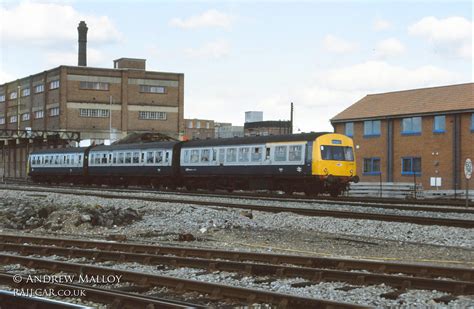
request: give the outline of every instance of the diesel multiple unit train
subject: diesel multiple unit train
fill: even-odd
[[[306,133],[302,134],[202,140],[154,142],[135,144],[102,145],[78,148],[48,149],[31,152],[28,163],[28,174],[34,182],[91,184],[117,186],[125,186],[132,185],[174,188],[181,187],[191,190],[202,188],[210,190],[219,189],[230,190],[280,190],[287,193],[304,192],[308,195],[328,193],[335,197],[348,188],[350,182],[358,182],[352,139],[344,135],[331,133]]]

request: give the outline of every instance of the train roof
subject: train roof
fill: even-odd
[[[117,150],[140,149],[140,150],[144,149],[159,148],[170,149],[180,141],[162,141],[160,142],[139,143],[125,144],[107,145],[103,145],[97,146],[92,148],[91,151],[109,151]]]
[[[88,148],[86,147],[69,147],[65,148],[56,148],[44,149],[36,150],[32,151],[31,155],[44,154],[55,154],[60,153],[58,154],[67,153],[82,153]]]
[[[230,138],[217,139],[199,140],[194,140],[185,142],[182,147],[185,148],[207,146],[224,146],[229,145],[252,144],[257,144],[277,142],[307,141],[312,141],[322,135],[330,133],[328,132],[312,132],[310,133],[306,133],[283,135],[257,136],[248,137]]]

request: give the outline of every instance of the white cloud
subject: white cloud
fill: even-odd
[[[88,41],[95,44],[116,42],[122,40],[122,35],[107,16],[101,16],[85,14],[77,11],[70,5],[58,3],[44,3],[28,1],[24,1],[16,6],[6,7],[8,6],[0,7],[0,35],[2,38],[2,44],[19,44],[31,46],[37,45],[44,46],[49,46],[54,44],[67,42],[70,43],[77,41],[77,28],[79,21],[84,20],[88,26]]]
[[[339,53],[346,53],[354,51],[356,48],[355,44],[352,43],[343,39],[337,37],[333,35],[329,34],[323,40],[323,45],[326,50],[330,52]]]
[[[232,23],[234,19],[232,16],[226,14],[214,9],[211,9],[201,14],[196,16],[192,16],[186,19],[176,18],[171,19],[169,23],[172,26],[185,29],[192,29],[205,27],[228,28]]]
[[[382,31],[390,28],[391,26],[390,22],[386,20],[378,18],[374,21],[374,29],[377,31]]]
[[[199,48],[189,48],[184,51],[189,56],[195,58],[221,58],[230,54],[230,50],[231,50],[229,42],[225,40],[219,40],[207,43]]]
[[[376,49],[375,49],[377,57],[382,58],[386,58],[390,57],[397,56],[405,52],[405,48],[403,44],[397,39],[393,38],[389,38],[381,41],[377,43]]]
[[[463,17],[457,17],[457,16],[440,19],[430,16],[432,17],[425,17],[409,27],[409,34],[422,37],[432,44],[436,51],[450,55],[472,59],[472,50],[473,22]]]

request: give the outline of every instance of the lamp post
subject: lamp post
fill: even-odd
[[[112,144],[112,103],[113,99],[111,95],[109,98],[110,102],[109,103],[109,136],[110,144]]]

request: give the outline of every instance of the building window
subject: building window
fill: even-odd
[[[0,102],[4,102],[5,100],[5,95],[3,94],[1,95],[0,96]]]
[[[193,121],[188,121],[188,128],[192,129],[193,127]]]
[[[471,132],[474,132],[474,113],[472,113],[471,116]]]
[[[144,85],[140,85],[140,92],[151,93],[156,93],[163,94],[166,92],[166,88],[162,86],[154,86]]]
[[[27,121],[30,120],[30,113],[23,113],[21,117],[22,122],[23,121]]]
[[[200,121],[196,121],[196,128],[200,129],[201,127],[201,122]]]
[[[44,92],[44,84],[39,84],[35,86],[35,93],[40,93]]]
[[[80,84],[80,89],[97,90],[109,90],[109,83],[99,82],[95,82],[81,81]]]
[[[373,136],[380,136],[381,132],[381,121],[379,120],[374,120],[372,121],[364,121],[364,136],[368,137]]]
[[[18,115],[12,115],[14,116],[10,116],[10,121],[8,122],[12,123],[16,123],[18,119],[17,116]]]
[[[30,88],[26,88],[22,89],[22,97],[29,96],[30,94]]]
[[[44,113],[43,110],[39,110],[34,113],[35,117],[35,119],[40,119],[44,117]]]
[[[405,157],[403,158],[402,159],[402,175],[421,175],[421,157]]]
[[[14,92],[10,93],[10,97],[9,95],[10,99],[16,99],[17,97],[17,92]]]
[[[109,117],[109,110],[101,109],[80,109],[80,117],[99,118],[105,118]]]
[[[434,123],[433,132],[436,133],[444,133],[445,131],[445,124],[446,116],[442,115],[443,116],[435,116],[434,119]]]
[[[51,108],[49,111],[49,115],[52,116],[58,116],[59,114],[59,107],[54,107],[56,108]]]
[[[402,134],[408,135],[412,135],[414,134],[416,135],[421,133],[421,121],[422,123],[421,117],[412,117],[408,118],[403,118],[402,121]]]
[[[159,112],[143,111],[139,111],[139,119],[148,120],[166,120],[167,118],[166,112]]]
[[[363,173],[367,175],[377,175],[381,174],[380,165],[380,158],[364,158],[364,160]]]
[[[60,83],[59,80],[53,80],[55,81],[51,81],[50,84],[50,89],[53,90],[51,89],[55,89],[59,88]]]
[[[210,122],[206,122],[206,129],[210,129]]]
[[[353,136],[354,127],[354,123],[352,122],[347,122],[349,123],[345,123],[345,135],[351,137]]]
[[[4,117],[0,117],[0,124],[5,124],[5,118]]]

